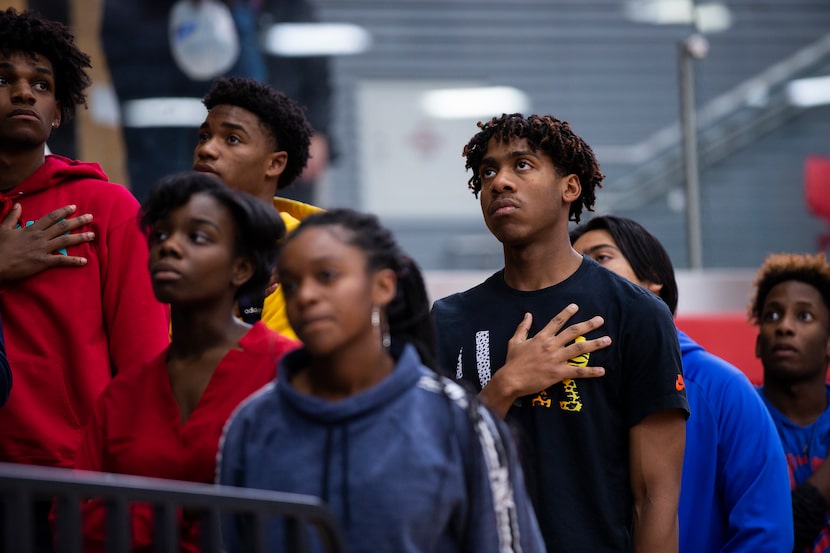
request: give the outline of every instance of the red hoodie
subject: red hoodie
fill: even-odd
[[[9,199],[22,205],[21,225],[30,224],[51,211],[69,204],[77,205],[76,214],[92,213],[93,221],[87,228],[95,233],[94,241],[69,248],[68,255],[87,257],[88,263],[84,267],[50,268],[34,276],[5,284],[0,295],[0,309],[5,333],[8,359],[14,375],[14,391],[0,413],[0,461],[67,467],[72,467],[82,430],[98,396],[116,372],[132,364],[143,363],[158,355],[169,343],[167,309],[154,298],[147,267],[148,253],[146,242],[136,223],[138,204],[128,189],[110,182],[100,166],[49,155],[41,168],[11,190],[0,194],[0,203],[7,207]]]

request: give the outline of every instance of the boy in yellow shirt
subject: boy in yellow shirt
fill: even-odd
[[[247,78],[222,78],[214,81],[202,101],[209,112],[200,128],[198,143],[194,152],[193,170],[214,174],[223,180],[229,187],[247,192],[275,208],[280,214],[289,233],[305,217],[322,209],[308,204],[276,196],[276,192],[289,186],[301,174],[309,159],[309,147],[313,131],[300,104],[266,84]],[[284,301],[278,286],[274,284],[266,293],[265,298],[248,298],[240,304],[240,315],[246,320],[259,318],[270,328],[290,338],[297,338],[286,320]]]

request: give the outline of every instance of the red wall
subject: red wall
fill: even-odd
[[[763,370],[759,359],[755,358],[755,344],[757,333],[757,328],[749,323],[745,313],[717,313],[713,314],[697,314],[679,315],[676,319],[677,326],[708,351],[728,361],[743,371],[754,385],[762,385],[763,377]]]

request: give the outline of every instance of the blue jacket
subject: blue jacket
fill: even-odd
[[[791,496],[787,466],[781,441],[766,407],[745,375],[731,364],[707,352],[678,329],[686,388],[691,414],[687,422],[686,446],[679,509],[680,553],[751,552],[789,553],[793,546],[793,533]]]
[[[8,399],[12,384],[12,375],[7,358],[4,337],[2,327],[2,321],[0,321],[0,406],[4,405]]]
[[[455,383],[439,376],[421,364],[414,347],[395,345],[397,363],[393,372],[376,386],[336,403],[300,393],[291,384],[291,376],[310,361],[304,348],[288,353],[280,364],[278,380],[244,402],[227,426],[220,450],[217,479],[221,484],[311,495],[324,499],[340,523],[348,552],[438,553],[463,551],[492,552],[522,551],[529,553],[546,551],[527,493],[513,443],[506,426],[483,407],[470,409],[466,393]],[[223,538],[229,553],[245,550],[244,535],[233,516],[223,519]],[[280,550],[282,529],[279,520],[267,523],[268,550]]]

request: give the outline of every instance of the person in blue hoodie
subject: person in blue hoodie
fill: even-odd
[[[12,374],[6,355],[5,342],[2,327],[2,320],[0,320],[0,408],[4,405],[8,399],[12,384]]]
[[[678,328],[685,383],[691,414],[687,422],[686,441],[678,515],[680,531],[680,553],[751,552],[790,552],[793,546],[793,526],[789,478],[784,452],[773,421],[749,380],[739,369],[705,350]],[[637,222],[621,217],[607,215],[594,218],[571,231],[571,240],[576,250],[623,277],[659,295],[675,314],[678,301],[678,289],[669,255],[657,239]]]
[[[391,233],[375,217],[343,208],[309,216],[289,235],[277,263],[289,322],[305,346],[285,356],[279,366],[279,378],[243,403],[229,421],[220,447],[217,477],[219,484],[312,495],[324,499],[340,524],[348,552],[540,552],[546,549],[528,496],[513,440],[505,424],[457,384],[438,375],[434,369],[434,335],[423,278],[416,264],[401,251]],[[222,520],[223,537],[228,553],[247,551],[245,526],[230,514]],[[283,531],[279,520],[267,523],[268,550],[281,550]]]

